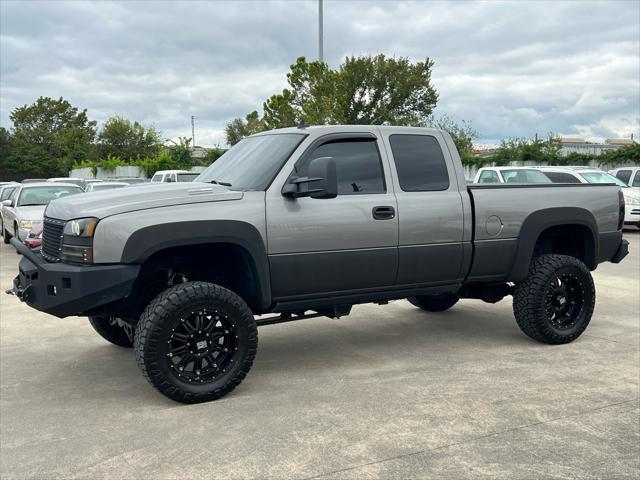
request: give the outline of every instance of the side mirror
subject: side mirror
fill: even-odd
[[[13,204],[12,200],[8,199],[4,200],[3,199],[2,204],[3,206],[12,207],[13,205]]]
[[[308,196],[312,198],[324,199],[335,198],[337,195],[337,177],[335,161],[333,157],[321,157],[312,160],[308,168],[308,177],[291,177],[282,190],[282,195],[292,198],[296,198]]]

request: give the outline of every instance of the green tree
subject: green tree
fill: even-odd
[[[100,158],[115,157],[121,158],[128,163],[138,159],[157,156],[162,148],[161,133],[156,130],[152,127],[146,128],[136,121],[131,121],[119,116],[112,116],[104,124],[98,135],[98,150]]]
[[[190,146],[192,139],[189,137],[179,137],[179,142],[176,144],[168,147],[168,152],[176,169],[184,169],[189,168],[195,164],[191,156],[192,150]]]
[[[93,143],[96,133],[96,122],[88,119],[85,110],[80,111],[61,97],[57,100],[47,97],[40,97],[33,104],[15,108],[10,115],[13,126],[10,151],[6,160],[6,167],[9,172],[22,176],[48,176],[65,175],[73,164],[93,157]]]
[[[3,127],[0,127],[0,177],[3,181],[9,175],[8,162],[9,157],[10,153],[11,143],[11,136],[9,131]]]
[[[234,145],[247,136],[266,130],[267,128],[264,122],[259,116],[258,111],[254,111],[246,115],[245,119],[239,118],[234,119],[225,125],[225,130],[226,140],[229,145]]]
[[[464,120],[460,123],[456,123],[449,115],[443,114],[438,117],[430,116],[423,123],[424,126],[441,129],[448,132],[451,136],[463,161],[473,155],[473,142],[479,137],[478,132],[474,129],[470,123]]]
[[[337,70],[333,70],[325,63],[317,61],[307,62],[304,57],[299,57],[287,75],[289,87],[267,99],[263,105],[264,114],[262,119],[256,111],[250,113],[245,119],[237,118],[228,123],[225,129],[228,144],[233,145],[246,136],[262,130],[294,126],[302,122],[309,124],[381,124],[386,122],[396,125],[419,125],[427,121],[437,103],[438,95],[431,82],[432,61],[428,58],[423,62],[412,63],[406,58],[391,58],[381,54],[376,56],[347,57]]]

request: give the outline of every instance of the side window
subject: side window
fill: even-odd
[[[163,175],[161,174],[156,174],[152,177],[151,182],[161,182],[162,180]]]
[[[579,179],[572,175],[567,173],[557,172],[542,172],[554,183],[581,183]]]
[[[631,170],[619,170],[616,174],[615,176],[622,181],[627,184],[629,184],[629,181],[631,177]]]
[[[478,183],[500,183],[500,180],[498,175],[496,171],[492,170],[484,170],[481,174],[479,178]]]
[[[397,171],[401,189],[406,192],[419,191],[435,191],[446,190],[449,186],[449,179],[445,159],[439,143],[435,137],[426,135],[394,134],[389,137],[391,147]]]
[[[21,188],[16,188],[10,196],[9,198],[9,200],[10,198],[15,206],[17,202],[17,198],[21,190]]]
[[[307,176],[308,166],[312,159],[323,157],[331,157],[335,158],[339,195],[370,194],[386,193],[386,189],[381,160],[375,139],[347,139],[332,141],[321,145],[312,152],[297,169],[296,176]]]
[[[634,179],[632,183],[632,186],[635,187],[640,187],[640,170],[637,170],[635,173]]]

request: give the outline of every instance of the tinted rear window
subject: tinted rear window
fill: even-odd
[[[449,186],[449,179],[444,155],[436,138],[432,136],[422,135],[395,134],[389,137],[391,147],[398,174],[400,186],[403,191],[433,191],[446,190]]]

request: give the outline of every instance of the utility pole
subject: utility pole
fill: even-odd
[[[191,117],[192,135],[192,150],[195,150],[195,116],[192,115]]]
[[[322,62],[324,61],[323,56],[323,0],[318,0],[318,8],[319,6],[318,14],[319,12],[318,23],[319,28],[318,35],[318,39],[319,47],[318,45],[319,53],[319,61]]]

